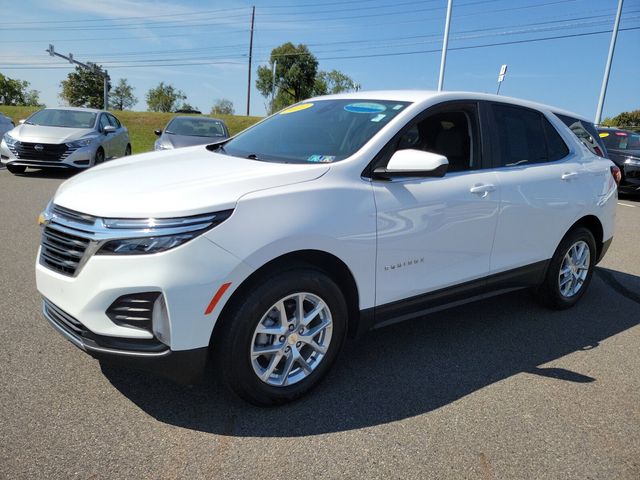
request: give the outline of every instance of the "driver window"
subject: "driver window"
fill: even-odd
[[[105,127],[110,124],[109,123],[107,118],[105,114],[101,115],[99,125],[100,132],[103,132]]]
[[[396,150],[409,149],[416,149],[440,154],[446,156],[449,162],[448,172],[456,172],[479,168],[479,163],[477,135],[477,122],[475,116],[475,108],[462,108],[458,106],[449,110],[440,109],[436,112],[423,118],[403,133],[399,139]]]

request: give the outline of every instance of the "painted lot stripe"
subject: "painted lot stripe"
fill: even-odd
[[[620,205],[628,207],[635,208],[638,206],[634,205],[628,204],[620,202],[617,202],[619,206]]]

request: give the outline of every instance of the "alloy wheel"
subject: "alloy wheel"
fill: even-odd
[[[558,277],[559,288],[561,295],[567,298],[572,297],[578,293],[582,287],[587,277],[590,266],[590,250],[588,245],[585,241],[581,240],[571,246],[565,255],[562,261]]]

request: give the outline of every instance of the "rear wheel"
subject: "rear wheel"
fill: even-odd
[[[128,143],[125,149],[124,156],[128,156],[132,154],[131,145],[129,144]]]
[[[25,172],[27,167],[18,165],[7,164],[6,167],[9,172],[13,174],[20,174]]]
[[[282,404],[298,398],[318,383],[331,367],[342,346],[346,334],[347,316],[347,306],[339,288],[331,278],[319,271],[308,269],[297,269],[273,276],[253,289],[233,307],[227,316],[218,344],[214,344],[218,359],[218,367],[226,384],[240,397],[256,405],[273,405]]]
[[[566,309],[576,304],[585,292],[591,280],[597,256],[595,240],[591,231],[583,227],[579,227],[569,232],[561,242],[550,262],[544,282],[537,288],[536,295],[540,303],[551,308],[560,309]]]

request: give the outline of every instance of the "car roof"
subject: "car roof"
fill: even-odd
[[[335,99],[346,100],[350,99],[359,100],[377,100],[398,101],[418,103],[429,100],[439,100],[443,101],[460,100],[480,100],[501,102],[569,116],[587,122],[592,123],[592,121],[581,115],[562,109],[540,103],[530,101],[511,97],[476,92],[462,91],[444,91],[440,92],[431,90],[381,90],[379,91],[363,91],[314,97],[305,101],[317,101],[327,99]]]
[[[95,113],[106,112],[105,110],[91,108],[79,107],[50,107],[43,109],[46,110],[56,110],[77,111],[83,111]]]

